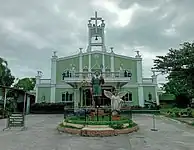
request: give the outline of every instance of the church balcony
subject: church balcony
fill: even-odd
[[[115,72],[103,72],[102,75],[104,77],[105,83],[106,84],[119,83],[123,85],[128,83],[130,81],[130,77],[129,76],[124,74],[125,73]],[[69,74],[69,76],[63,76],[63,79],[61,79],[67,83],[71,84],[75,84],[82,83],[84,81],[88,83],[90,83],[93,75],[93,73],[89,72],[83,72],[79,73]]]

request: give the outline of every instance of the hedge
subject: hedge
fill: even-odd
[[[64,106],[68,106],[66,105],[68,104],[64,103],[60,102],[62,103],[38,103],[32,104],[30,111],[31,109],[31,113],[64,113]]]

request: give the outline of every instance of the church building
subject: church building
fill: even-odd
[[[107,49],[105,42],[105,23],[102,18],[97,16],[97,12],[95,12],[95,17],[90,18],[88,22],[88,44],[87,49],[79,48],[79,52],[75,55],[62,57],[57,56],[56,52],[54,52],[51,61],[51,79],[46,79],[42,78],[42,72],[38,71],[36,78],[36,103],[46,102],[49,103],[54,103],[63,102],[70,106],[76,108],[80,106],[91,106],[93,97],[91,90],[91,82],[93,74],[97,71],[101,73],[105,83],[102,86],[102,91],[104,90],[112,91],[114,88],[118,91],[125,91],[128,93],[122,98],[125,102],[135,106],[144,106],[145,100],[156,101],[157,105],[159,103],[157,91],[157,76],[153,75],[149,78],[144,78],[142,75],[142,60],[141,56],[137,50],[137,55],[133,57],[129,56],[125,56],[118,54],[114,53],[114,48]],[[106,98],[102,92],[101,101],[101,105],[110,105],[110,99]]]

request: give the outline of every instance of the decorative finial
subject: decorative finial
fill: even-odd
[[[153,68],[151,68],[151,70],[153,74],[152,76],[156,76],[156,70]]]
[[[42,71],[37,71],[37,76],[41,76],[40,77],[42,76]]]
[[[112,54],[113,52],[114,47],[110,47]]]
[[[82,53],[82,49],[84,48],[79,48],[80,52],[81,53]]]
[[[53,51],[53,56],[56,56],[57,51]]]
[[[139,52],[141,51],[136,50],[138,51],[134,51],[137,53],[136,57],[140,58],[141,56]]]

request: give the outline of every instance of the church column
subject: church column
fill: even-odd
[[[79,89],[74,89],[74,98],[73,96],[74,100],[74,110],[77,110],[78,108],[79,98],[78,100],[79,96]]]
[[[114,73],[114,56],[113,47],[109,48],[111,49],[111,72],[113,78],[115,74]]]
[[[39,96],[38,92],[38,88],[40,84],[41,75],[41,71],[37,71],[37,74],[35,78],[36,78],[36,83],[35,87],[36,91],[35,103],[38,103],[38,97],[39,99],[38,94]]]
[[[102,46],[103,44],[102,49],[105,53],[106,52],[105,41],[104,31],[105,25],[104,20],[102,20],[102,25],[101,23],[102,31]]]
[[[91,50],[91,37],[92,39],[91,35],[91,31],[92,25],[91,20],[88,20],[88,29],[89,27],[88,34],[88,45],[87,52],[90,52]]]
[[[91,72],[91,52],[89,52],[89,62],[88,71]]]
[[[103,67],[102,72],[105,72],[105,53],[103,51],[102,56],[102,63]]]
[[[83,54],[82,51],[83,48],[78,48],[80,49],[79,58],[79,71],[80,73],[83,72],[82,59]]]
[[[135,56],[136,58],[137,67],[136,65],[137,71],[137,79],[138,89],[138,93],[139,105],[142,107],[144,107],[144,95],[142,83],[142,59],[140,53],[139,55],[139,51],[137,51],[137,55]]]
[[[156,100],[157,105],[160,105],[159,98],[157,90],[157,86],[155,86],[155,90]]]
[[[57,58],[56,53],[55,51],[51,59],[51,98],[50,102],[53,103],[55,103],[55,99],[56,87],[56,68],[57,60],[58,56]]]
[[[154,71],[152,77],[153,83],[155,86],[155,90],[156,102],[158,106],[159,104],[159,99],[157,91],[157,74],[156,76]]]
[[[138,96],[139,102],[139,106],[144,107],[144,95],[143,86],[142,85],[138,85]]]

